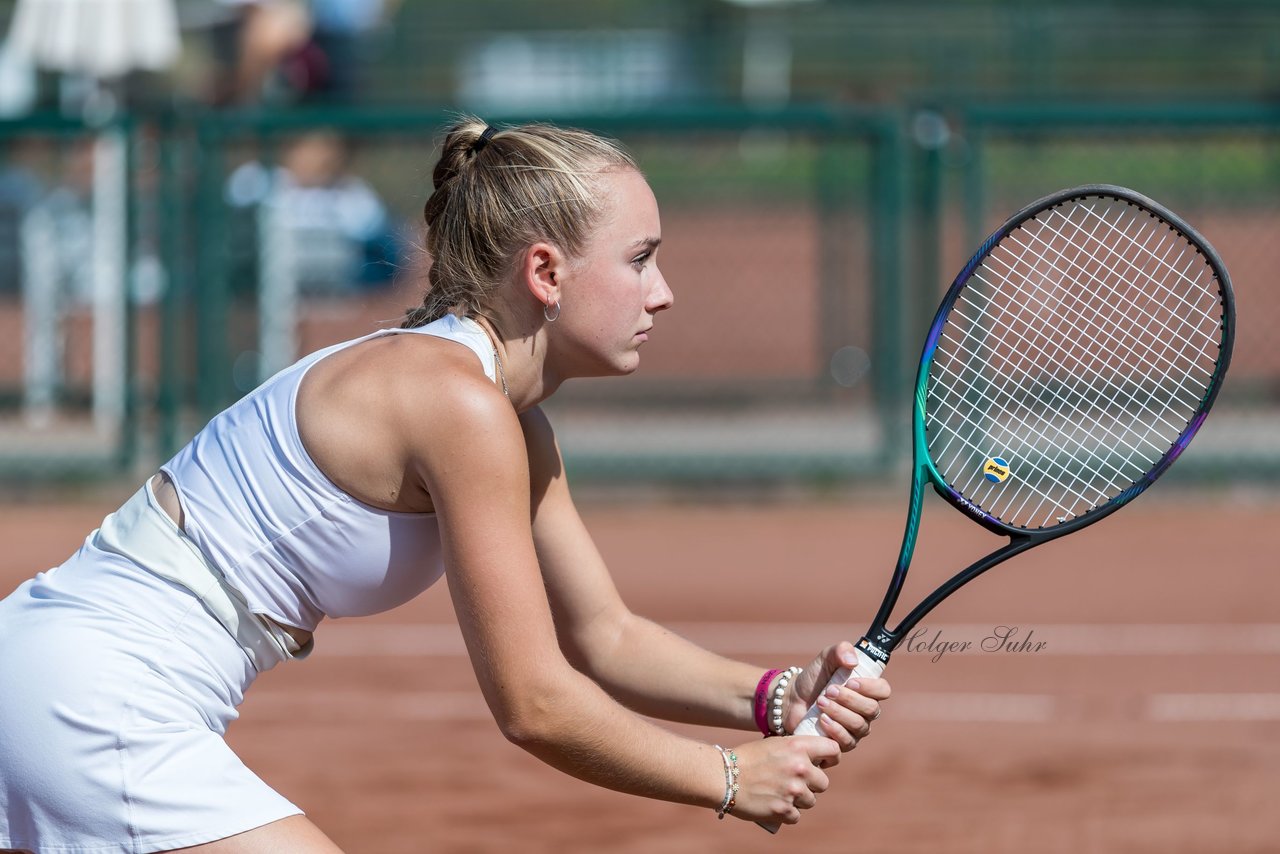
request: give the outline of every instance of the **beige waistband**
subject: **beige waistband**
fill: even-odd
[[[107,517],[94,535],[95,546],[127,558],[147,571],[190,590],[237,641],[260,673],[285,660],[306,657],[313,647],[312,642],[301,648],[283,628],[250,611],[244,596],[230,586],[222,574],[159,506],[148,482],[118,510]]]

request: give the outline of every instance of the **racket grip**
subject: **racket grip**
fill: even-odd
[[[855,648],[858,663],[852,671],[847,668],[840,668],[830,679],[823,691],[832,686],[843,686],[849,681],[860,677],[877,678],[882,674],[885,664],[872,658],[859,649]],[[818,736],[822,735],[817,726],[817,722],[821,712],[815,702],[794,730],[793,735]],[[774,835],[782,825],[758,821],[758,825]]]
[[[855,648],[858,662],[855,668],[851,671],[847,668],[841,668],[833,675],[823,690],[832,686],[843,686],[849,681],[860,677],[869,678],[878,678],[883,672],[885,664],[872,658],[859,649]],[[817,726],[820,710],[816,704],[809,708],[805,716],[795,729],[792,735],[822,735]]]

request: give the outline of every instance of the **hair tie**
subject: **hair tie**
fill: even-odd
[[[486,146],[491,138],[498,132],[496,128],[490,125],[486,127],[480,136],[472,146],[472,154],[478,154]]]

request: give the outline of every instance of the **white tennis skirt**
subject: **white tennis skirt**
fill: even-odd
[[[157,852],[218,840],[302,811],[253,775],[222,738],[258,670],[291,656],[224,586],[198,554],[144,487],[65,563],[22,584],[0,603],[0,847],[40,852]]]

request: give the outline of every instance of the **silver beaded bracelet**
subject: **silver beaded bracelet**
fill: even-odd
[[[773,693],[772,704],[772,714],[770,720],[772,733],[777,736],[786,735],[783,720],[783,708],[786,692],[790,682],[798,676],[802,671],[801,667],[793,666],[780,674]]]
[[[734,808],[739,787],[737,779],[739,774],[738,759],[736,753],[719,745],[714,745],[721,755],[724,765],[725,772],[726,790],[723,802],[716,811],[718,819],[722,820]]]

